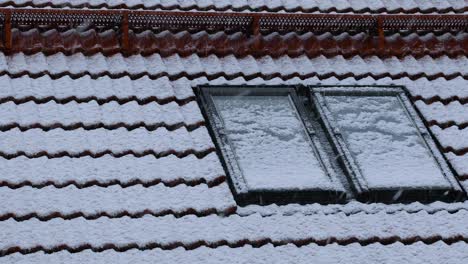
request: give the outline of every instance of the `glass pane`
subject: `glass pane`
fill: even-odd
[[[370,188],[377,189],[381,188],[424,187],[450,187],[449,182],[446,180],[436,162],[398,98],[394,96],[326,96],[326,101],[354,159],[357,163]]]
[[[233,146],[237,160],[250,190],[294,190],[318,188],[323,189],[332,189],[332,183],[322,168],[313,151],[304,127],[290,98],[286,96],[213,96],[216,107],[222,118],[228,136]]]

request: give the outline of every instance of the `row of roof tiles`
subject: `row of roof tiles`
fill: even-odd
[[[0,130],[4,131],[16,126],[23,131],[35,128],[62,128],[68,130],[81,127],[89,129],[96,128],[118,129],[120,127],[125,127],[131,130],[136,128],[143,127],[149,130],[153,130],[163,127],[171,131],[183,127],[193,130],[204,124],[204,119],[194,101],[179,107],[175,102],[162,105],[155,103],[139,104],[135,101],[131,101],[121,104],[115,101],[99,104],[95,100],[80,103],[73,101],[63,103],[52,101],[40,104],[31,101],[18,104],[13,101],[5,101],[0,108],[0,114],[2,118],[0,122]],[[468,123],[468,104],[463,104],[458,101],[453,101],[447,104],[439,102],[428,104],[417,100],[416,105],[425,117],[428,123],[444,127],[454,125],[465,128]]]
[[[105,263],[111,258],[115,264],[125,264],[129,262],[136,264],[142,264],[157,259],[158,263],[167,264],[178,263],[192,263],[202,260],[209,263],[236,263],[271,264],[273,260],[279,263],[305,263],[316,260],[321,263],[327,264],[342,263],[352,263],[356,260],[363,264],[369,264],[382,262],[390,264],[405,263],[418,263],[437,264],[444,262],[453,264],[462,263],[468,258],[468,245],[464,242],[460,242],[449,245],[443,242],[438,242],[428,245],[422,242],[406,245],[398,242],[390,245],[374,244],[363,246],[356,243],[345,246],[334,244],[325,247],[313,244],[299,247],[292,245],[277,246],[267,245],[257,248],[250,245],[236,248],[224,246],[214,249],[205,246],[192,250],[181,248],[170,250],[155,249],[142,251],[138,249],[131,249],[125,252],[118,252],[111,250],[100,252],[95,252],[88,250],[76,253],[72,253],[65,251],[49,254],[41,252],[25,255],[18,253],[5,257],[6,262],[21,264],[35,264],[46,263],[55,264],[62,263],[79,264],[88,262],[93,263]]]
[[[265,56],[257,59],[252,56],[237,58],[232,55],[221,57],[213,55],[202,57],[195,55],[184,57],[177,55],[162,58],[158,53],[146,57],[138,55],[127,57],[118,54],[111,56],[105,56],[101,53],[89,56],[80,53],[69,56],[59,53],[49,56],[40,53],[28,56],[20,52],[7,57],[2,53],[0,57],[0,72],[13,76],[29,75],[34,76],[50,75],[56,77],[67,75],[74,77],[89,75],[96,77],[108,75],[112,77],[119,77],[127,75],[136,78],[143,76],[148,76],[152,78],[167,76],[172,79],[186,76],[191,78],[205,76],[211,79],[222,76],[231,79],[238,77],[244,77],[250,79],[261,77],[268,79],[278,77],[285,79],[297,77],[304,78],[316,76],[323,77],[329,77],[334,76],[339,78],[354,77],[363,78],[369,76],[376,78],[390,77],[395,78],[409,77],[415,79],[424,76],[431,78],[443,77],[451,79],[458,77],[468,78],[468,60],[466,56],[461,56],[454,59],[444,56],[437,58],[426,56],[419,58],[408,56],[401,59],[393,57],[383,59],[375,56],[365,57],[355,56],[347,59],[342,56],[337,56],[330,58],[323,56],[309,58],[305,55],[293,58],[288,56],[283,56],[276,58]]]
[[[138,128],[130,131],[122,127],[114,130],[110,130],[103,128],[88,130],[81,128],[70,130],[65,130],[60,128],[47,131],[40,129],[31,129],[24,132],[17,128],[1,132],[2,139],[0,142],[0,152],[2,157],[12,158],[20,156],[35,157],[47,156],[48,157],[61,157],[65,156],[76,157],[89,156],[96,157],[100,157],[106,154],[111,154],[118,157],[130,154],[140,157],[140,156],[153,155],[157,157],[161,157],[171,155],[175,155],[179,157],[184,157],[191,154],[202,157],[213,151],[214,146],[205,127],[202,127],[189,132],[186,128],[180,128],[173,131],[169,131],[165,128],[157,129],[153,131],[149,131],[144,128]]]
[[[339,83],[345,85],[369,85],[376,84],[387,85],[392,84],[406,86],[413,96],[414,100],[421,100],[428,104],[439,102],[446,104],[457,100],[462,104],[466,104],[468,97],[468,92],[464,78],[460,76],[452,79],[438,78],[429,80],[425,77],[417,78],[413,80],[407,77],[393,79],[389,77],[377,78],[370,76],[362,78],[348,77],[338,78],[334,76],[301,78],[295,77],[286,80],[276,77],[267,80],[260,78],[246,79],[242,77],[228,78],[221,76],[209,79],[205,76],[191,78],[183,77],[171,80],[166,76],[152,79],[147,76],[132,79],[128,76],[113,78],[106,76],[94,78],[88,75],[75,78],[65,75],[58,78],[45,74],[39,77],[32,78],[26,75],[18,77],[11,77],[7,74],[2,74],[0,78],[1,83],[0,90],[0,103],[12,101],[18,104],[32,101],[38,103],[45,103],[52,101],[63,103],[74,101],[81,103],[95,101],[101,104],[115,101],[121,104],[134,100],[140,104],[155,102],[161,104],[166,104],[173,101],[182,106],[195,98],[191,87],[204,84],[219,85],[229,84],[234,85],[311,85],[322,84],[335,85]]]
[[[211,153],[201,159],[191,155],[181,159],[173,155],[157,159],[152,156],[139,157],[127,156],[116,158],[108,155],[98,158],[89,157],[74,158],[66,157],[51,159],[46,157],[34,158],[20,157],[13,159],[0,158],[0,163],[4,172],[0,179],[1,185],[16,188],[24,186],[42,187],[47,186],[53,186],[60,188],[71,185],[81,188],[92,186],[106,187],[116,185],[123,187],[138,185],[148,187],[160,184],[169,187],[181,185],[194,186],[205,184],[211,188],[225,181],[224,172],[215,153]]]
[[[29,54],[40,52],[51,54],[61,52],[68,54],[82,52],[88,55],[99,53],[110,55],[124,51],[128,54],[138,54],[149,55],[155,53],[165,56],[177,54],[181,56],[187,56],[194,54],[205,56],[212,54],[222,56],[231,54],[240,57],[251,55],[256,57],[268,55],[274,57],[285,55],[295,57],[305,55],[310,57],[325,56],[329,57],[340,55],[347,57],[358,55],[365,57],[375,55],[381,57],[388,57],[392,56],[403,57],[409,55],[416,57],[422,57],[426,55],[437,57],[445,55],[452,57],[468,54],[468,33],[463,32],[438,35],[431,33],[420,35],[416,33],[408,34],[395,33],[386,37],[382,40],[376,36],[365,33],[352,34],[346,33],[335,35],[328,33],[317,34],[313,33],[300,34],[296,33],[281,34],[275,33],[264,35],[254,36],[238,32],[231,34],[220,32],[211,34],[206,32],[192,33],[186,32],[172,33],[168,31],[157,33],[146,31],[139,33],[130,33],[129,38],[130,47],[123,50],[121,43],[121,37],[119,31],[111,30],[101,32],[91,29],[85,31],[73,29],[62,32],[55,29],[44,31],[37,29],[31,29],[24,32],[14,28],[12,35],[13,46],[10,52],[23,52]]]
[[[425,211],[410,213],[404,211],[391,214],[381,212],[374,214],[359,213],[350,215],[342,213],[326,215],[322,213],[309,215],[295,214],[290,216],[276,215],[266,217],[256,214],[246,216],[232,215],[224,217],[213,215],[202,217],[189,215],[178,218],[172,215],[156,217],[147,215],[137,218],[126,217],[112,218],[102,217],[91,221],[81,217],[68,220],[57,218],[46,221],[35,219],[20,221],[12,219],[0,221],[0,236],[8,239],[0,241],[0,251],[2,255],[18,252],[29,254],[37,251],[54,252],[65,250],[79,252],[89,248],[96,251],[111,249],[122,251],[135,248],[144,250],[153,248],[172,249],[179,247],[193,249],[204,245],[215,248],[221,246],[239,247],[248,244],[258,246],[269,244],[278,246],[290,243],[301,245],[313,243],[324,245],[335,242],[344,245],[356,242],[364,244],[402,242],[409,244],[420,241],[431,243],[441,240],[450,243],[462,241],[468,237],[468,228],[465,223],[468,213],[465,209],[452,213],[441,211],[430,214]]]
[[[196,214],[200,216],[211,214],[230,214],[235,211],[236,205],[226,181],[224,183],[210,188],[206,185],[189,186],[181,185],[170,187],[160,184],[149,187],[138,185],[123,188],[117,185],[104,187],[94,186],[79,189],[73,185],[62,188],[57,188],[53,186],[48,186],[40,189],[27,186],[18,189],[0,188],[0,197],[2,201],[2,207],[0,211],[0,220],[5,220],[9,218],[20,220],[35,218],[46,220],[59,216],[63,218],[75,218],[81,216],[87,219],[93,219],[105,216],[114,218],[124,216],[139,217],[145,214],[159,216],[171,214],[171,215],[182,216],[188,214]]]

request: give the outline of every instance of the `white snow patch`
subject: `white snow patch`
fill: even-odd
[[[385,188],[450,187],[449,183],[444,177],[441,171],[414,125],[407,115],[398,98],[391,96],[325,96],[326,101],[351,152],[370,188]]]
[[[333,187],[330,180],[325,173],[312,149],[303,126],[292,102],[288,96],[214,96],[216,107],[222,117],[229,139],[233,145],[236,156],[244,177],[250,189],[260,190],[281,189],[329,189]]]

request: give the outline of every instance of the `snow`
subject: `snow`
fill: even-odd
[[[205,151],[214,147],[211,139],[205,127],[201,127],[190,132],[183,127],[170,132],[165,128],[160,128],[153,131],[149,131],[144,128],[138,128],[130,131],[125,128],[120,128],[113,130],[108,130],[101,128],[93,130],[85,130],[81,128],[68,131],[60,128],[48,131],[44,131],[40,129],[32,129],[22,132],[17,128],[12,129],[5,132],[0,132],[0,151],[6,154],[14,155],[20,152],[24,152],[30,155],[36,154],[44,151],[51,155],[55,155],[64,152],[73,155],[78,155],[86,151],[93,153],[100,153],[109,150],[116,154],[120,154],[130,150],[137,153],[142,153],[149,150],[158,153],[162,153],[170,151],[174,151],[182,153],[189,150],[200,151]]]
[[[468,211],[462,210],[455,213],[450,213],[442,211],[431,214],[424,211],[415,213],[399,212],[389,214],[382,212],[374,214],[359,213],[351,215],[341,213],[330,215],[319,214],[306,216],[298,214],[290,216],[275,215],[268,217],[263,217],[258,214],[243,217],[236,215],[224,216],[210,215],[203,217],[189,215],[177,218],[172,215],[157,217],[146,215],[140,218],[132,218],[128,217],[112,218],[103,217],[90,221],[80,217],[68,220],[57,218],[46,221],[41,221],[34,219],[19,221],[12,219],[0,221],[0,237],[9,239],[0,239],[0,250],[18,247],[26,250],[39,246],[45,249],[50,249],[63,245],[74,248],[84,245],[89,245],[94,248],[101,248],[112,243],[118,247],[133,245],[142,247],[154,243],[161,246],[182,245],[186,246],[197,245],[202,241],[210,245],[215,245],[221,242],[232,244],[242,241],[264,241],[267,237],[274,243],[285,243],[293,241],[326,241],[331,238],[341,241],[349,241],[355,239],[361,241],[379,239],[384,241],[398,238],[404,241],[411,241],[417,239],[431,240],[435,238],[446,240],[468,236],[468,227],[466,223]]]
[[[47,216],[57,212],[63,215],[70,215],[74,213],[82,213],[86,216],[93,216],[104,212],[110,215],[117,215],[123,212],[134,214],[148,211],[156,214],[170,210],[176,213],[186,212],[190,209],[198,212],[202,212],[214,209],[218,212],[225,212],[236,206],[226,182],[210,189],[207,185],[199,185],[192,187],[184,185],[178,185],[174,187],[167,187],[161,184],[148,187],[137,185],[124,188],[117,185],[105,187],[93,186],[81,189],[74,186],[69,186],[62,188],[57,188],[49,186],[40,189],[29,187],[24,187],[17,189],[13,189],[6,187],[0,187],[0,197],[2,204],[0,215],[11,213],[19,217],[34,213],[40,216]]]
[[[458,156],[453,153],[446,153],[446,155],[453,167],[460,176],[468,177],[468,155],[466,155]]]
[[[73,182],[80,185],[96,181],[101,184],[108,184],[117,181],[124,185],[138,180],[144,183],[150,183],[154,181],[160,180],[164,183],[176,183],[180,181],[192,182],[196,182],[204,180],[208,183],[212,183],[218,179],[223,178],[225,174],[218,158],[215,153],[211,153],[200,160],[192,154],[182,159],[172,155],[164,157],[158,159],[150,155],[137,158],[133,156],[125,156],[118,158],[108,155],[98,158],[87,157],[75,158],[66,157],[51,159],[44,157],[35,158],[31,159],[23,156],[12,159],[0,158],[0,166],[2,169],[0,176],[0,182],[6,182],[10,184],[19,184],[25,182],[29,182],[36,185],[44,184],[50,182],[61,185]]]
[[[455,151],[455,152],[462,151],[468,147],[468,128],[462,129],[457,128],[459,127],[454,126],[448,127],[450,128],[443,129],[437,126],[433,126],[429,128],[435,135],[438,140],[444,148],[451,149]]]
[[[352,74],[358,76],[371,73],[375,76],[385,76],[390,73],[394,76],[406,75],[417,76],[426,72],[432,77],[440,75],[455,77],[459,75],[466,76],[468,72],[468,57],[462,56],[452,59],[446,56],[432,58],[428,55],[417,59],[407,56],[400,60],[394,58],[382,59],[375,56],[371,56],[364,58],[357,56],[348,59],[341,56],[336,56],[329,58],[322,56],[310,58],[304,55],[293,58],[285,55],[277,58],[266,56],[255,58],[250,55],[236,59],[239,63],[233,63],[233,56],[220,57],[215,55],[210,55],[206,57],[200,57],[194,54],[184,57],[174,55],[162,58],[158,53],[145,57],[138,55],[123,58],[119,55],[105,56],[100,53],[89,56],[66,56],[62,53],[47,56],[41,53],[29,56],[21,52],[8,57],[0,58],[0,67],[4,67],[6,72],[13,75],[28,72],[41,75],[48,73],[56,77],[61,76],[65,73],[69,73],[77,77],[87,74],[97,77],[108,75],[118,78],[122,75],[158,77],[162,75],[175,76],[187,73],[191,76],[202,75],[221,75],[228,72],[232,75],[240,75],[248,77],[256,77],[256,75],[271,76],[272,73],[277,73],[284,78],[289,79],[293,75],[306,76],[318,74],[327,76],[336,74],[345,75]],[[295,65],[292,73],[283,72],[291,63]],[[367,68],[354,66],[358,64],[366,64]],[[117,60],[122,67],[113,67]],[[28,64],[27,61],[35,61],[34,65]],[[78,63],[83,66],[74,67]],[[139,67],[131,67],[138,63]]]
[[[184,77],[171,82],[167,77],[162,77],[152,80],[145,76],[134,80],[127,77],[112,79],[106,76],[95,79],[85,76],[75,79],[66,76],[56,79],[52,79],[48,76],[44,76],[33,79],[27,76],[12,78],[4,74],[0,79],[0,96],[4,98],[10,96],[20,100],[32,96],[39,99],[51,97],[61,100],[72,97],[83,99],[94,97],[100,100],[106,100],[113,96],[119,99],[125,99],[133,96],[139,100],[154,98],[158,100],[167,100],[174,97],[181,101],[194,96],[191,86],[206,84],[214,84],[218,85],[227,84],[237,85],[248,84],[266,84],[270,85],[289,84],[318,84],[318,83],[335,85],[338,83],[348,85],[387,85],[392,84],[406,86],[413,96],[428,99],[439,97],[445,100],[453,98],[468,98],[468,89],[466,89],[466,81],[461,76],[449,80],[442,78],[431,80],[423,77],[412,81],[408,77],[393,80],[389,78],[375,79],[370,77],[358,80],[352,77],[339,80],[334,77],[322,78],[313,77],[304,79],[294,78],[286,81],[276,78],[265,80],[258,78],[248,81],[241,77],[230,80],[221,77],[208,81],[204,76],[190,80]],[[282,58],[282,72],[286,75],[294,71],[296,67],[290,59]],[[234,67],[233,73],[239,72],[240,68]],[[363,71],[368,67],[364,64],[359,71]]]
[[[193,97],[193,92],[188,88],[183,88],[184,82],[180,81],[170,82],[167,77],[163,77],[153,80],[145,76],[132,81],[128,76],[114,79],[104,76],[93,80],[89,75],[74,79],[67,75],[54,80],[48,75],[36,78],[32,78],[28,76],[24,76],[17,78],[11,78],[6,75],[0,76],[1,84],[0,89],[0,96],[4,98],[10,96],[18,100],[27,98],[33,96],[38,99],[53,97],[59,100],[75,98],[82,100],[92,98],[103,100],[110,100],[113,96],[119,99],[125,99],[133,97],[139,100],[144,100],[153,99],[156,101],[168,100],[174,97],[181,100]],[[183,92],[178,90],[184,90]]]
[[[1,256],[0,263],[105,263],[110,259],[117,263],[179,262],[184,263],[210,262],[269,263],[301,263],[313,261],[329,263],[377,263],[466,263],[468,249],[465,242],[450,244],[431,241],[439,239],[454,240],[467,237],[468,203],[363,204],[354,201],[343,205],[299,204],[238,207],[237,214],[226,217],[214,215],[199,217],[192,215],[179,218],[169,215],[162,217],[145,216],[140,218],[123,217],[112,219],[105,217],[90,221],[80,217],[69,220],[57,218],[44,222],[34,218],[22,222],[11,219],[0,222],[0,250],[16,246],[27,248],[88,245],[103,249],[108,242],[122,246],[146,246],[153,241],[167,246],[194,244],[206,240],[212,248],[200,247],[193,250],[180,247],[170,250],[145,250],[131,249],[121,252],[106,250],[101,253],[89,250],[73,253],[64,250],[50,254],[42,252]],[[396,74],[407,71],[413,74],[423,71],[451,75],[457,72],[467,76],[466,58],[408,59],[398,62],[376,58],[366,60],[356,57],[348,61],[338,58],[264,58],[260,64],[252,56],[237,60],[234,56],[202,58],[197,57],[164,59],[159,56],[138,56],[109,58],[99,55],[93,59],[80,53],[71,56],[38,54],[30,58],[21,53],[9,58],[0,53],[0,68],[13,75],[29,71],[40,74],[49,71],[53,76],[11,78],[6,74],[0,76],[0,98],[12,97],[18,101],[26,98],[72,100],[67,106],[76,114],[66,112],[59,103],[20,103],[15,106],[10,102],[2,104],[1,122],[46,123],[56,121],[61,123],[106,121],[110,123],[122,121],[131,122],[145,117],[128,113],[142,111],[154,117],[144,122],[183,122],[190,124],[201,118],[195,101],[178,107],[172,101],[193,98],[192,87],[205,84],[222,85],[236,84],[277,85],[282,84],[405,85],[413,96],[425,99],[439,98],[446,100],[468,97],[467,81],[462,77],[428,79],[424,77],[412,80],[406,77],[394,79],[377,75],[390,71]],[[89,216],[103,210],[113,215],[148,209],[157,213],[168,209],[180,212],[192,207],[199,211],[215,207],[221,210],[233,204],[232,196],[225,182],[208,189],[204,183],[191,187],[181,184],[170,187],[182,179],[188,181],[214,181],[225,174],[215,153],[211,153],[200,160],[193,155],[181,158],[171,155],[157,159],[151,155],[139,158],[129,155],[119,158],[106,155],[96,159],[88,156],[77,158],[66,157],[50,159],[43,157],[32,159],[22,156],[10,159],[0,158],[0,180],[4,182],[41,184],[51,182],[60,185],[72,181],[85,184],[94,181],[101,183],[121,182],[125,184],[137,179],[145,183],[161,179],[163,183],[144,188],[140,185],[123,188],[119,186],[77,188],[73,186],[58,189],[52,186],[41,188],[22,187],[15,189],[0,186],[1,200],[6,202],[3,211],[23,215],[33,212],[43,215],[56,211],[66,214],[79,211]],[[45,149],[53,154],[63,150],[74,152],[86,149],[122,151],[126,149],[166,151],[172,149],[183,151],[192,148],[204,149],[213,145],[203,126],[190,133],[184,128],[168,131],[163,128],[150,132],[120,129],[110,132],[54,129],[47,132],[36,129],[21,132],[15,129],[0,133],[1,152],[12,153],[22,150],[34,153]],[[249,245],[233,248],[216,244],[271,240],[280,243],[313,239],[330,240],[351,238],[366,240],[382,239],[399,237],[410,244],[395,243],[387,245],[376,243],[364,246],[355,243],[345,246],[332,245],[320,246],[313,243],[298,248],[290,244],[275,247],[271,244],[255,249]],[[441,129],[435,126],[431,128],[443,146],[468,147],[466,129]],[[463,115],[456,101],[442,107],[437,103],[426,107],[438,109],[425,112],[426,118],[444,122],[446,116],[462,121]],[[157,77],[173,66],[171,75],[183,70],[194,74],[209,70],[212,75],[225,71],[241,77],[215,77],[179,78]],[[467,175],[467,156],[447,152],[446,156],[460,175]],[[373,71],[378,77],[361,78],[311,77],[315,71],[325,75],[334,72],[364,74]],[[124,101],[133,98],[142,101],[151,99],[151,103],[137,106],[134,102],[118,105],[106,101]],[[249,79],[260,72],[268,73],[279,71],[281,77],[267,80],[257,77]],[[303,5],[333,7],[330,1],[300,1]],[[381,4],[415,6],[414,1],[394,1]],[[119,77],[125,71],[138,76],[147,72],[148,76],[131,80],[129,76]],[[420,242],[411,244],[418,236],[433,243],[429,245]],[[95,98],[106,105],[98,108],[91,98]],[[119,78],[97,77],[108,72]],[[461,1],[451,1],[461,9],[466,5]],[[56,78],[67,71],[77,75]],[[15,121],[7,109],[12,109],[18,117]],[[79,76],[88,70],[93,76]],[[75,99],[89,102],[77,104]],[[159,109],[166,114],[157,115]],[[347,1],[339,4],[345,8]],[[134,109],[121,112],[126,107]],[[114,69],[115,63],[123,64]]]
[[[79,103],[72,101],[64,104],[60,104],[52,101],[42,104],[37,104],[31,101],[21,104],[16,104],[11,101],[0,105],[0,126],[6,126],[16,124],[26,127],[36,124],[40,124],[44,126],[50,126],[56,124],[60,124],[64,126],[70,126],[78,124],[83,124],[87,126],[102,124],[106,126],[110,126],[122,123],[129,127],[143,123],[147,126],[158,126],[162,125],[171,126],[179,125],[192,126],[203,122],[203,118],[195,101],[181,106],[174,102],[162,105],[154,102],[142,105],[139,104],[135,101],[131,101],[121,104],[115,101],[110,101],[109,103],[99,104],[95,101],[91,101],[86,103]]]
[[[398,188],[450,188],[450,184],[445,178],[432,155],[396,96],[347,96],[325,96],[326,101],[350,151],[367,183],[371,189]]]
[[[236,158],[245,179],[250,190],[291,190],[314,189],[332,189],[333,185],[319,162],[312,148],[304,127],[299,119],[298,114],[289,96],[262,96],[212,96],[216,106],[223,121],[226,132],[234,149]]]
[[[425,99],[439,98],[443,99],[458,98],[468,98],[468,89],[466,89],[466,81],[462,77],[458,77],[450,80],[447,80],[443,78],[439,78],[434,80],[429,80],[425,78],[422,78],[414,81],[406,80],[405,83],[409,89],[413,96],[419,96]]]
[[[380,213],[393,214],[400,212],[415,213],[424,211],[430,214],[433,214],[440,211],[445,211],[453,213],[463,210],[468,211],[468,202],[444,202],[438,201],[425,204],[418,202],[414,202],[406,204],[398,203],[389,204],[379,203],[367,203],[367,204],[356,201],[351,201],[345,204],[330,204],[324,205],[316,203],[303,205],[299,204],[275,205],[277,204],[265,205],[253,205],[253,204],[242,207],[238,207],[236,214],[243,216],[247,216],[255,214],[259,214],[264,217],[276,215],[291,216],[296,214],[301,215],[312,215],[317,214],[321,215],[340,214],[350,215],[362,213],[369,214],[376,214]]]
[[[446,105],[440,102],[435,102],[431,104],[426,104],[421,101],[416,102],[417,107],[423,115],[428,122],[432,121],[436,121],[438,124],[442,124],[452,122],[456,124],[464,124],[468,123],[468,104],[462,104],[458,101],[453,101]]]
[[[126,264],[130,262],[135,264],[154,263],[168,264],[177,263],[196,263],[223,264],[227,263],[238,264],[246,263],[257,264],[286,263],[317,263],[324,264],[351,263],[372,264],[376,263],[397,264],[403,263],[414,264],[424,263],[431,264],[449,263],[454,264],[464,264],[468,258],[468,245],[464,242],[457,242],[449,245],[443,242],[437,242],[430,245],[420,242],[408,245],[398,242],[390,245],[383,245],[378,243],[362,246],[357,243],[344,246],[335,243],[325,246],[321,246],[314,244],[298,247],[291,244],[276,247],[270,244],[258,248],[248,245],[236,248],[225,246],[218,247],[213,249],[205,246],[192,250],[188,250],[179,247],[172,250],[163,250],[158,248],[150,250],[131,249],[124,252],[117,252],[113,250],[108,250],[101,252],[94,252],[90,250],[74,253],[63,251],[52,254],[40,252],[24,255],[18,253],[4,257],[5,262],[19,264],[40,264],[44,263],[57,264],[61,263],[76,264],[107,263],[110,259],[114,264]]]

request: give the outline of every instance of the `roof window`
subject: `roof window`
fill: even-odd
[[[426,128],[408,100],[402,87],[226,87],[211,87],[197,89],[201,105],[210,125],[210,129],[225,168],[229,176],[232,188],[239,203],[270,203],[343,202],[354,198],[367,201],[387,201],[447,199],[455,199],[463,192]]]
[[[408,200],[425,200],[438,197],[442,199],[448,198],[461,189],[458,183],[431,137],[427,129],[411,105],[402,87],[316,87],[310,89],[313,103],[322,119],[328,133],[342,161],[343,167],[350,179],[355,190],[362,199],[367,200]]]
[[[299,103],[295,90],[291,88],[278,88],[258,87],[253,89],[238,87],[206,87],[201,90],[201,97],[215,138],[236,193],[243,201],[265,203],[297,202],[304,200],[325,201],[343,198],[344,190],[331,167],[327,165],[328,159],[315,135],[312,127],[307,127],[303,121],[305,117],[303,106]]]

